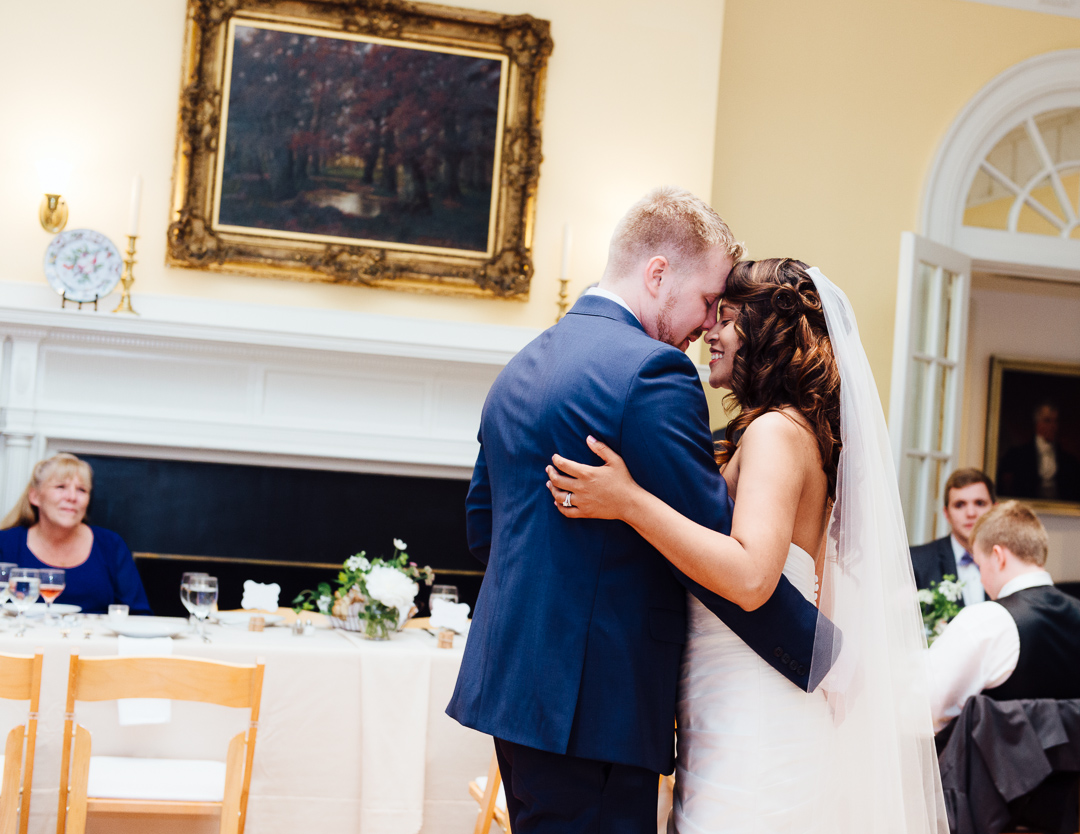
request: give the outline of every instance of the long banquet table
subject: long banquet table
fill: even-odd
[[[369,642],[352,633],[321,629],[311,636],[296,636],[280,625],[261,632],[211,625],[208,644],[190,635],[174,638],[173,655],[249,663],[263,657],[266,667],[246,829],[249,834],[282,834],[315,830],[367,834],[457,834],[471,829],[478,808],[467,792],[468,780],[486,772],[492,751],[490,738],[459,725],[444,714],[461,661],[464,639],[457,636],[453,649],[437,649],[433,635],[410,628],[387,642]],[[32,834],[53,834],[55,824],[68,659],[73,649],[85,656],[118,654],[117,640],[100,619],[86,619],[82,625],[93,630],[87,639],[79,628],[64,638],[58,628],[38,624],[16,638],[10,620],[0,629],[0,652],[30,654],[37,646],[44,649],[42,693],[30,821]],[[118,727],[116,703],[78,703],[77,719],[91,731],[94,754],[224,760],[228,739],[246,726],[245,712],[212,705],[173,702],[171,721],[166,724]],[[155,819],[154,832],[217,831],[217,818]],[[146,831],[146,821],[96,815],[88,820],[88,832]],[[26,719],[26,702],[0,702],[0,728],[6,729]]]

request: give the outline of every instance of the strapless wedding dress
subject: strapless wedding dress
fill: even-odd
[[[688,638],[681,669],[677,709],[678,733],[674,809],[674,821],[677,834],[807,834],[819,830],[820,774],[829,767],[828,742],[831,723],[822,693],[806,694],[766,663],[692,595],[688,595]],[[812,557],[792,543],[782,572],[806,598],[816,603],[818,586]]]

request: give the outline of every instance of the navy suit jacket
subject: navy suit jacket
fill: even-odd
[[[638,483],[693,520],[726,533],[731,529],[726,487],[713,458],[705,399],[694,363],[679,350],[650,338],[630,312],[608,299],[588,294],[555,326],[544,332],[510,361],[494,383],[484,407],[479,435],[481,446],[467,500],[467,526],[471,551],[487,565],[449,714],[463,724],[502,739],[546,751],[670,772],[673,766],[673,725],[678,675],[686,631],[685,594],[687,587],[764,658],[799,687],[807,688],[818,613],[784,577],[767,604],[750,613],[698,586],[676,570],[628,525],[612,520],[572,520],[561,517],[546,487],[544,469],[555,452],[576,460],[600,463],[585,444],[590,432],[621,454]]]
[[[928,543],[910,548],[912,562],[917,588],[928,589],[931,583],[940,583],[945,575],[952,575],[954,579],[958,577],[956,560],[951,541],[952,536],[948,535]],[[962,596],[958,603],[963,608],[964,602]]]

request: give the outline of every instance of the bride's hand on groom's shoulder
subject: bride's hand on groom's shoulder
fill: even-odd
[[[605,462],[603,466],[592,466],[573,461],[556,454],[552,458],[553,465],[546,466],[548,478],[547,486],[560,513],[569,518],[622,519],[635,490],[641,490],[631,476],[622,458],[601,441],[589,436],[587,440],[590,449]]]

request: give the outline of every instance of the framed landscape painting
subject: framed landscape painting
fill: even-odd
[[[1020,498],[1042,511],[1063,514],[1080,514],[1080,365],[992,357],[984,470],[995,479],[999,498]]]
[[[390,0],[188,0],[188,31],[168,253],[171,265],[307,280],[320,280],[452,293],[510,297],[526,295],[531,277],[531,237],[539,167],[543,74],[552,46],[547,21]]]

